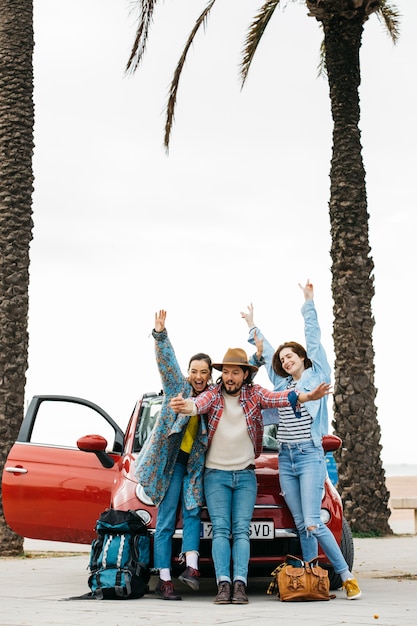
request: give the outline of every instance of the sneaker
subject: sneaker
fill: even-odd
[[[245,585],[243,581],[238,580],[234,582],[233,589],[232,604],[247,604],[249,601],[245,591],[246,589]]]
[[[158,582],[155,589],[155,594],[164,600],[182,600],[181,596],[175,593],[174,585],[173,585],[172,581],[164,581],[159,578]]]
[[[189,566],[187,566],[183,573],[179,576],[179,580],[188,585],[191,589],[195,590],[199,590],[199,583],[198,578],[200,575],[199,571]]]
[[[221,581],[218,585],[218,593],[214,599],[213,603],[218,605],[229,604],[231,603],[231,584],[227,581]]]
[[[356,578],[346,580],[342,585],[342,586],[346,591],[347,598],[348,600],[359,599],[361,596],[361,591],[358,584]]]

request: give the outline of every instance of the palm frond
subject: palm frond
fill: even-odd
[[[174,73],[169,90],[166,111],[166,122],[165,127],[164,146],[168,152],[171,131],[174,120],[174,114],[180,77],[184,66],[189,49],[201,25],[205,28],[208,16],[216,0],[210,0],[210,1],[198,18],[188,38]]]
[[[379,20],[384,23],[387,32],[392,39],[393,43],[396,44],[399,38],[400,31],[399,29],[401,14],[396,6],[391,4],[385,0],[381,0],[381,4],[376,13]]]
[[[137,69],[143,57],[146,47],[150,25],[152,21],[154,10],[158,0],[141,0],[139,9],[140,11],[135,38],[129,58],[125,69],[125,73],[134,73]],[[137,8],[137,2],[132,2],[132,11]]]
[[[242,88],[246,80],[250,66],[259,43],[268,24],[276,8],[279,4],[281,0],[267,0],[261,8],[249,28],[244,46],[242,62],[241,63],[240,72],[242,79]]]
[[[320,77],[327,77],[326,57],[326,53],[325,40],[324,37],[320,45],[319,60],[318,66],[317,69],[317,76]],[[322,27],[322,24],[319,25]]]

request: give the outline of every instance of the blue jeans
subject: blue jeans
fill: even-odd
[[[158,509],[156,526],[154,538],[154,566],[156,569],[167,568],[171,568],[172,550],[172,538],[175,530],[178,505],[181,499],[182,504],[183,526],[182,554],[189,551],[194,551],[198,552],[200,539],[200,516],[201,510],[199,506],[191,510],[187,510],[184,503],[183,494],[183,480],[187,472],[187,465],[176,462],[169,487]]]
[[[250,523],[255,505],[257,488],[255,470],[226,471],[206,468],[204,476],[204,484],[205,496],[213,531],[212,544],[212,556],[214,564],[217,583],[224,581],[232,582],[231,573],[231,557],[233,561],[233,581],[240,580],[246,585],[250,552]]]
[[[332,565],[337,574],[348,570],[348,566],[334,536],[327,526],[321,522],[320,513],[325,479],[327,471],[324,450],[315,446],[311,441],[285,444],[279,444],[279,476],[281,491],[292,514],[300,539],[303,558],[307,562],[318,556],[318,542]],[[313,530],[306,530],[310,527],[314,527]]]

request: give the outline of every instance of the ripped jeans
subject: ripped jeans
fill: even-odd
[[[303,558],[306,562],[318,557],[318,542],[338,575],[349,569],[337,542],[328,527],[320,521],[320,513],[325,479],[327,472],[325,457],[323,449],[314,445],[312,441],[292,443],[279,443],[279,476],[281,491],[291,512],[299,534]],[[313,530],[306,529],[314,526]]]

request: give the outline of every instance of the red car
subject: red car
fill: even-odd
[[[2,480],[3,507],[6,522],[13,531],[24,537],[45,540],[90,544],[95,537],[95,524],[101,512],[110,507],[137,510],[152,531],[155,527],[157,511],[134,476],[134,466],[136,457],[153,427],[163,399],[161,394],[147,393],[137,402],[125,432],[116,423],[106,412],[93,403],[80,398],[65,396],[34,396],[27,411],[17,439],[6,460]],[[275,433],[276,425],[265,426],[263,454],[255,461],[258,487],[257,499],[251,524],[251,551],[249,575],[268,575],[287,554],[300,555],[300,546],[293,519],[279,490],[279,478]],[[328,477],[323,491],[322,518],[331,530],[340,546],[349,567],[353,567],[353,541],[349,526],[343,516],[341,498]],[[214,575],[211,557],[211,527],[207,509],[203,508],[201,519],[200,567],[203,574]],[[181,550],[182,526],[179,514],[173,549],[173,569],[177,569],[177,556]],[[332,589],[342,585],[339,576],[334,572],[323,553],[318,555],[322,565],[328,568]],[[339,438],[329,435],[322,441],[326,452],[337,449],[342,444]]]

